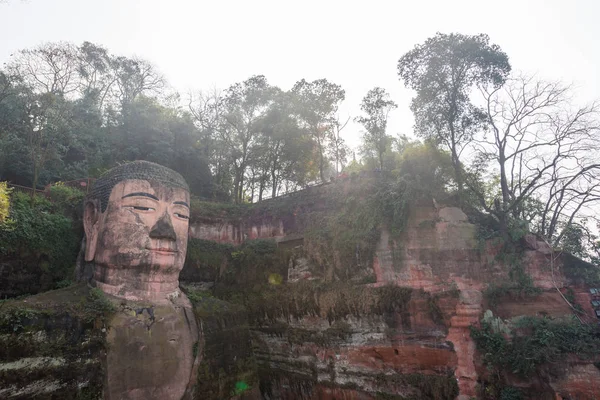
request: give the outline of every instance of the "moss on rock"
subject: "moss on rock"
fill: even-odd
[[[104,373],[102,364],[106,354],[106,324],[114,309],[101,293],[84,285],[77,285],[23,299],[3,301],[0,305],[0,385],[2,396],[18,399],[22,398],[101,399],[102,389]]]

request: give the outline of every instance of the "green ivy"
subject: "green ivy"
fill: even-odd
[[[84,199],[86,194],[81,190],[67,186],[66,186],[60,182],[49,187],[49,198],[53,205],[53,212],[62,214],[75,220],[82,220],[83,216],[83,207]]]
[[[543,291],[539,288],[534,286],[534,282],[531,276],[525,270],[522,263],[523,249],[514,242],[506,242],[501,250],[496,257],[497,261],[501,262],[509,267],[509,272],[508,281],[504,282],[490,284],[486,289],[484,293],[491,307],[495,307],[500,299],[504,297],[511,296],[522,298],[530,298],[538,295]]]
[[[500,373],[508,371],[524,378],[531,377],[541,365],[556,362],[567,354],[575,354],[582,358],[586,358],[598,353],[600,349],[600,332],[597,327],[584,325],[575,320],[563,321],[537,317],[523,317],[516,322],[510,340],[506,339],[500,332],[494,332],[490,324],[483,321],[480,328],[471,327],[471,335],[482,355],[484,363],[490,368]]]
[[[230,220],[239,219],[248,215],[249,215],[252,208],[252,204],[238,204],[224,203],[208,202],[194,197],[191,199],[190,212],[190,222],[195,222],[204,219],[213,219],[220,218]]]
[[[563,265],[563,271],[566,277],[574,283],[577,284],[586,284],[590,286],[600,286],[600,267],[598,266],[582,260],[568,253],[562,253]]]
[[[27,195],[20,193],[16,193],[12,196],[10,218],[13,222],[9,228],[0,228],[0,255],[9,258],[16,258],[36,263],[41,268],[43,273],[49,274],[55,283],[70,277],[74,266],[79,246],[79,237],[73,229],[72,220],[61,213],[56,213],[54,205],[46,199],[40,196],[35,196],[33,200]]]
[[[7,182],[0,182],[0,225],[2,225],[8,220],[10,205],[10,194],[12,189],[7,187]]]
[[[500,395],[500,400],[524,400],[524,397],[522,391],[518,388],[511,386],[507,386],[503,388],[502,389]]]
[[[246,308],[251,325],[258,326],[266,324],[271,325],[278,320],[287,320],[298,319],[308,316],[318,316],[328,319],[331,325],[336,321],[341,321],[350,316],[359,317],[371,315],[380,315],[392,313],[398,313],[406,326],[410,326],[410,316],[408,307],[412,294],[412,289],[407,287],[387,286],[377,288],[355,285],[344,282],[337,282],[327,283],[312,281],[306,281],[287,286],[283,285],[260,285],[244,291],[234,290],[219,293],[225,300],[238,304]]]
[[[116,308],[99,288],[91,288],[85,300],[81,304],[81,309],[83,310],[82,319],[86,322],[92,322],[96,319],[99,318],[103,319],[106,324],[109,318],[116,310]]]
[[[365,277],[356,273],[367,269],[372,263],[377,243],[380,237],[382,227],[389,229],[393,237],[397,237],[403,230],[407,222],[410,202],[414,200],[413,191],[404,180],[388,174],[382,174],[377,177],[353,186],[341,184],[334,184],[312,188],[288,196],[253,204],[237,204],[214,203],[192,200],[191,221],[223,219],[236,223],[242,219],[246,222],[261,221],[268,219],[294,220],[296,227],[304,233],[305,247],[310,249],[309,253],[317,265],[323,266],[323,274],[329,279],[360,279]],[[252,257],[247,248],[230,252],[234,261],[247,260]],[[259,256],[265,256],[265,252],[254,252]]]
[[[224,244],[212,241],[200,239],[191,238],[188,243],[186,258],[186,263],[195,268],[207,268],[213,270],[219,270],[223,263],[226,262],[233,249],[233,246],[229,244]]]
[[[246,241],[238,247],[232,249],[230,254],[231,266],[227,270],[218,283],[218,287],[226,287],[230,289],[243,290],[258,285],[264,285],[273,280],[273,276],[277,277],[276,281],[281,284],[287,276],[287,268],[290,255],[289,251],[278,247],[274,240],[262,239]]]
[[[410,192],[403,180],[391,176],[383,175],[358,187],[349,189],[341,185],[330,187],[328,191],[324,192],[320,207],[304,215],[300,215],[304,229],[304,238],[318,258],[317,263],[324,266],[326,276],[332,275],[341,280],[353,279],[358,272],[371,266],[375,254],[376,246],[380,238],[382,226],[388,228],[393,237],[397,237],[403,230],[408,219],[409,206],[411,199]]]

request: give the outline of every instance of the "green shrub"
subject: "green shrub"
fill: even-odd
[[[274,274],[281,276],[287,276],[287,270],[289,255],[285,249],[278,249],[277,244],[274,240],[259,239],[244,242],[241,246],[233,249],[230,254],[232,262],[232,267],[228,269],[221,283],[236,286],[241,289],[252,287],[254,285],[260,285],[268,283]],[[276,280],[282,282],[283,278]]]
[[[188,243],[186,258],[186,263],[195,268],[205,268],[218,271],[222,264],[227,261],[232,250],[233,246],[229,244],[224,244],[208,240],[191,238]]]
[[[580,259],[568,253],[562,253],[563,265],[563,271],[566,277],[574,283],[577,284],[586,284],[590,286],[596,286],[600,285],[600,267]]]
[[[534,282],[531,276],[525,270],[522,264],[522,257],[523,253],[521,248],[515,245],[514,242],[504,243],[503,248],[496,257],[498,261],[502,262],[509,267],[509,279],[507,282],[493,283],[488,286],[484,293],[491,307],[495,307],[502,297],[511,296],[522,298],[534,297],[540,294],[542,290],[534,286]]]
[[[360,275],[359,273],[371,266],[382,227],[388,228],[393,237],[397,237],[403,230],[408,219],[409,205],[413,198],[404,181],[388,176],[383,176],[357,188],[346,192],[343,186],[333,186],[323,196],[323,207],[300,217],[304,226],[304,238],[318,264],[324,267],[326,276],[334,276],[342,280],[348,280]]]
[[[556,362],[567,354],[575,354],[582,358],[590,357],[600,351],[600,333],[597,327],[584,325],[575,320],[563,321],[537,317],[523,317],[515,323],[510,340],[506,339],[501,333],[494,332],[490,324],[482,321],[481,328],[471,327],[471,335],[483,357],[484,363],[490,368],[500,372],[509,371],[525,378],[530,377],[541,364]]]
[[[524,400],[524,398],[523,394],[521,390],[515,387],[509,386],[507,386],[502,389],[500,396],[500,400]]]
[[[227,203],[207,202],[194,197],[191,199],[190,222],[195,222],[204,218],[211,219],[219,218],[230,219],[238,219],[249,214],[250,210],[253,205],[249,204],[235,204]]]
[[[88,295],[82,305],[83,312],[83,320],[86,322],[92,322],[97,318],[101,318],[107,321],[109,316],[116,311],[116,307],[108,300],[100,288],[91,288]]]
[[[9,215],[10,203],[10,194],[12,189],[8,188],[6,182],[0,182],[0,225],[4,224],[7,220]]]
[[[10,229],[0,229],[0,256],[21,259],[25,261],[37,263],[44,273],[49,274],[55,282],[70,278],[73,270],[78,250],[79,238],[73,229],[72,220],[59,213],[53,212],[54,207],[52,203],[40,196],[33,197],[33,201],[27,194],[15,193],[12,197],[12,202],[10,212],[10,217],[13,222]]]
[[[59,182],[49,187],[49,198],[53,204],[54,211],[58,213],[62,213],[66,216],[76,219],[81,219],[83,215],[83,202],[86,194],[82,191],[78,189],[67,186]]]

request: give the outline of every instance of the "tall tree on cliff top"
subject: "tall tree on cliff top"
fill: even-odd
[[[315,178],[310,167],[311,155],[311,141],[306,132],[298,126],[298,122],[294,115],[294,104],[291,99],[292,95],[288,92],[281,92],[275,99],[264,121],[264,126],[260,141],[259,153],[262,160],[259,164],[264,167],[264,172],[261,176],[261,186],[259,190],[259,200],[261,200],[265,182],[271,184],[271,197],[277,196],[281,188],[294,188],[305,185],[309,181]]]
[[[33,93],[49,93],[64,96],[68,96],[75,93],[78,89],[77,56],[77,47],[69,43],[59,42],[44,44],[31,49],[25,49],[17,52],[7,66],[7,71],[12,75],[20,77],[24,85],[30,89]]]
[[[14,88],[19,92],[18,99],[19,106],[15,109],[18,123],[10,133],[11,137],[9,144],[18,145],[14,148],[21,152],[26,151],[30,169],[32,186],[36,189],[40,177],[49,162],[61,163],[69,148],[72,141],[73,129],[73,103],[68,99],[76,95],[78,84],[76,47],[67,43],[48,43],[35,48],[18,51],[7,66],[8,74],[15,77],[14,81],[19,84]]]
[[[220,200],[230,200],[232,195],[233,170],[231,141],[230,135],[231,131],[224,119],[226,111],[222,92],[214,88],[209,91],[202,91],[189,95],[189,110],[200,133],[200,137],[196,146],[209,163],[213,178],[213,198]]]
[[[486,123],[486,113],[471,102],[469,95],[473,87],[489,85],[499,87],[503,85],[511,69],[507,56],[498,45],[489,43],[489,37],[484,34],[472,36],[460,34],[446,34],[438,33],[433,37],[428,39],[401,57],[398,64],[398,72],[405,85],[415,90],[416,94],[411,103],[411,109],[415,116],[415,129],[420,136],[434,139],[448,148],[451,153],[459,193],[462,192],[464,180],[460,162],[461,153],[465,146],[472,138],[474,133],[483,128]]]
[[[259,135],[263,126],[263,120],[267,113],[274,98],[274,94],[280,89],[269,85],[266,78],[261,74],[250,78],[243,82],[234,84],[227,89],[224,98],[225,111],[224,118],[226,126],[230,133],[227,137],[232,151],[232,161],[234,165],[234,199],[238,202],[243,201],[244,181],[251,157]]]
[[[600,163],[597,155],[600,150],[600,104],[596,103],[575,107],[571,103],[572,95],[571,88],[556,82],[546,82],[525,76],[514,76],[503,87],[493,90],[483,90],[488,121],[490,128],[488,133],[472,144],[481,166],[490,163],[494,175],[499,175],[499,195],[489,198],[480,190],[478,195],[481,206],[498,220],[502,229],[506,231],[513,220],[530,222],[529,227],[544,237],[555,246],[559,245],[563,238],[581,230],[582,220],[597,220],[597,208],[600,203]]]
[[[364,126],[366,131],[363,137],[364,144],[374,150],[378,156],[379,168],[383,170],[384,166],[384,153],[389,147],[391,141],[386,132],[389,112],[397,107],[396,103],[392,101],[388,93],[383,88],[375,87],[368,92],[363,99],[361,105],[361,110],[367,115],[358,117],[355,120]]]
[[[78,59],[77,69],[79,76],[79,90],[82,97],[86,97],[96,102],[99,110],[103,110],[105,101],[109,99],[111,91],[116,84],[117,76],[113,73],[112,66],[113,61],[107,49],[101,46],[88,42],[84,42],[78,49],[77,59]]]
[[[325,79],[321,79],[309,82],[303,79],[294,85],[291,92],[296,96],[298,118],[301,126],[310,134],[315,143],[317,154],[320,178],[323,183],[326,180],[325,175],[325,171],[327,164],[326,151],[337,122],[336,114],[340,103],[345,99],[345,91],[338,85],[330,82]]]
[[[332,158],[335,164],[335,170],[336,174],[339,174],[341,169],[343,169],[347,161],[347,158],[350,152],[350,149],[348,145],[346,145],[345,141],[341,136],[341,132],[347,125],[350,120],[350,116],[344,120],[341,120],[338,115],[334,124],[332,137],[329,146],[329,154]]]

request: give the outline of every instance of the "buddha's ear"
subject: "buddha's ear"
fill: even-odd
[[[86,200],[85,204],[83,220],[85,234],[86,238],[85,261],[93,261],[96,252],[97,242],[98,241],[99,223],[101,213],[100,210],[100,202],[95,198],[94,200]]]

